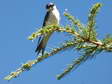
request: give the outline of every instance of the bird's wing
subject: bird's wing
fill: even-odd
[[[43,27],[47,25],[46,22],[47,22],[49,17],[50,17],[50,12],[47,11],[47,12],[44,19],[43,26]]]
[[[38,50],[38,54],[39,53],[41,49],[41,45],[42,46],[44,42],[43,42],[46,36],[40,36],[38,42],[37,47],[35,51],[36,53]],[[50,12],[47,12],[44,19],[43,26],[43,27],[47,25],[47,23],[45,22],[47,22],[50,15]]]
[[[44,19],[43,26],[42,27],[46,26],[46,20],[47,22],[50,15],[50,12],[47,12]],[[44,36],[40,36],[38,40],[38,44],[36,45],[39,45],[43,37]],[[37,51],[36,49],[35,51]]]

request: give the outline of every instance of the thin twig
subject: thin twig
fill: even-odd
[[[7,76],[3,79],[7,80],[11,80],[11,79],[16,77],[20,75],[22,72],[30,70],[34,65],[42,61],[47,58],[52,56],[57,53],[63,50],[71,47],[77,44],[75,42],[73,43],[74,42],[69,42],[64,45],[62,47],[53,49],[50,53],[45,53],[45,55],[41,56],[39,56],[34,60],[29,61],[24,64],[14,72],[12,72]]]

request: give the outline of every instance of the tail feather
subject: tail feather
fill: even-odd
[[[38,44],[36,49],[35,52],[37,52],[37,56],[41,51],[43,56],[45,49],[46,45],[44,45],[43,41],[44,43],[44,40],[40,40],[42,41]]]
[[[37,52],[37,56],[40,52],[42,52],[42,56],[43,55],[48,41],[53,32],[52,32],[48,34],[41,39],[41,36],[39,41],[36,49],[35,52]]]
[[[41,50],[42,41],[42,37],[39,37],[37,45],[37,49],[36,47],[35,52],[37,52],[37,56],[40,52]]]

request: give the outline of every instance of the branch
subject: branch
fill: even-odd
[[[69,73],[70,73],[73,68],[77,68],[82,62],[82,60],[83,62],[86,57],[87,56],[81,56],[76,60],[74,60],[72,64],[68,64],[70,65],[64,70],[64,72],[58,75],[57,76],[58,81],[59,80]]]
[[[79,38],[85,41],[86,42],[87,41],[91,43],[98,45],[103,45],[103,44],[100,40],[96,41],[90,40],[88,41],[88,39],[82,36],[77,32],[73,30],[73,29],[68,27],[64,28],[59,26],[53,25],[49,26],[48,26],[44,28],[42,28],[36,32],[31,35],[30,35],[28,39],[31,40],[32,40],[40,36],[48,33],[49,32],[55,32],[53,31],[57,32],[55,31],[60,32],[66,32],[76,37],[77,38]]]
[[[94,5],[93,6],[90,10],[90,12],[88,18],[88,23],[87,26],[89,35],[88,33],[88,39],[94,39],[92,38],[91,37],[96,37],[96,33],[95,28],[94,30],[95,26],[95,21],[96,23],[95,19],[96,15],[99,11],[100,7],[101,9],[102,4],[101,3],[97,3]],[[95,40],[97,39],[95,38],[94,38]],[[95,36],[94,36],[94,35],[95,35]]]
[[[78,30],[83,30],[81,29],[85,28],[83,24],[81,23],[79,19],[77,19],[73,16],[70,14],[66,12],[65,11],[64,16],[66,16],[68,20],[69,20],[75,25],[80,29]]]
[[[90,49],[90,46],[84,47],[87,48],[86,50],[86,52],[84,52],[84,55],[81,56],[76,59],[76,60],[73,60],[73,63],[68,66],[64,71],[64,72],[58,75],[57,75],[57,79],[59,80],[72,71],[73,69],[76,69],[81,64],[93,56],[100,53],[102,50],[99,51],[99,52],[97,51],[97,46],[93,46],[92,49]],[[89,47],[88,49],[87,47]]]
[[[34,65],[44,60],[45,59],[54,55],[61,51],[76,45],[77,43],[74,42],[74,44],[72,41],[68,41],[70,42],[64,43],[62,47],[53,49],[50,53],[45,53],[45,55],[41,56],[39,56],[34,60],[29,61],[24,64],[14,72],[12,72],[7,76],[3,79],[7,80],[11,80],[11,79],[16,77],[20,75],[22,72],[30,70]]]
[[[93,6],[90,11],[90,13],[88,19],[88,23],[86,27],[77,19],[70,15],[71,14],[65,13],[64,15],[76,26],[77,26],[79,31],[76,31],[76,29],[71,27],[65,26],[67,27],[62,27],[58,25],[50,25],[43,28],[41,28],[37,31],[35,32],[31,35],[30,35],[28,39],[31,40],[38,38],[40,36],[42,36],[49,33],[50,32],[66,32],[70,34],[74,37],[72,41],[69,41],[65,43],[60,47],[58,48],[54,48],[50,53],[46,53],[42,56],[38,56],[36,59],[29,61],[24,64],[14,72],[12,72],[7,76],[3,79],[7,80],[11,80],[11,79],[16,77],[22,73],[22,72],[30,70],[34,65],[42,61],[47,58],[52,56],[63,50],[73,47],[78,51],[82,53],[82,56],[81,56],[75,60],[73,60],[73,63],[69,65],[65,71],[59,75],[57,77],[58,81],[60,79],[70,72],[71,72],[71,71],[74,67],[75,69],[81,64],[90,58],[94,57],[97,54],[101,53],[103,51],[112,52],[112,37],[107,37],[102,40],[97,39],[97,34],[95,30],[95,18],[98,11],[102,4],[98,3],[94,5]]]

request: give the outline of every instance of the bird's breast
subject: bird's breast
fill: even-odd
[[[49,25],[58,25],[60,20],[60,16],[58,11],[56,10],[55,10],[51,11],[51,13],[49,14],[49,18],[46,24]]]

